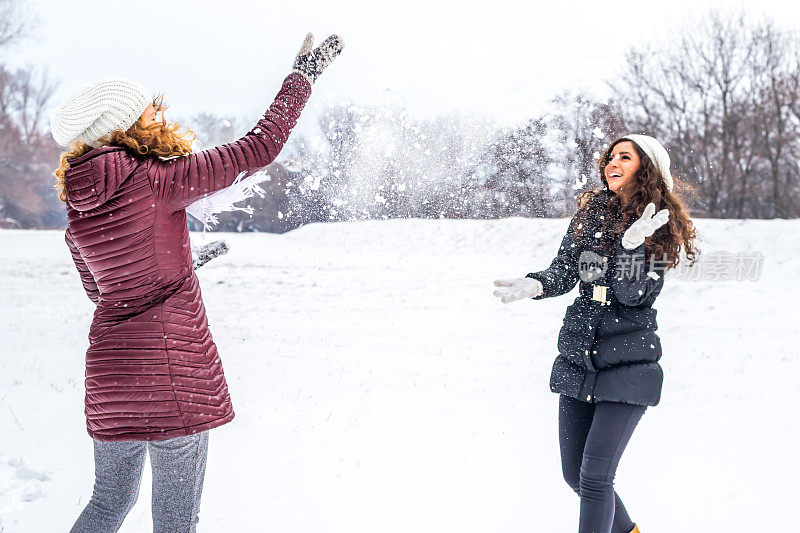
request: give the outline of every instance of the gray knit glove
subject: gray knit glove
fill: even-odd
[[[527,278],[522,278],[506,280],[495,280],[494,285],[500,288],[493,292],[494,296],[499,297],[503,303],[507,303],[518,300],[535,297],[541,295],[544,290],[540,281],[534,278]]]
[[[321,44],[316,48],[312,50],[313,42],[313,35],[308,33],[296,58],[293,65],[293,71],[303,75],[312,85],[325,69],[341,52],[344,46],[343,41],[338,35],[331,35]]]
[[[199,247],[192,247],[191,251],[193,260],[193,268],[196,270],[215,257],[226,254],[229,249],[226,242],[223,240],[218,240]]]
[[[652,236],[656,230],[668,222],[669,218],[669,213],[668,209],[663,209],[654,215],[655,210],[655,206],[652,202],[647,204],[640,218],[633,223],[624,233],[622,239],[622,244],[625,249],[629,250],[633,250],[643,243],[646,238]]]

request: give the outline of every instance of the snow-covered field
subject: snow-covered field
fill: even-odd
[[[232,251],[198,271],[213,334],[222,357],[237,416],[233,422],[212,432],[199,532],[262,532],[435,533],[575,532],[579,501],[561,479],[557,438],[557,398],[547,387],[562,315],[577,292],[554,299],[501,305],[492,295],[491,281],[547,267],[568,221],[511,219],[499,221],[431,221],[409,220],[313,225],[285,234],[225,234]],[[791,531],[800,521],[797,450],[800,439],[800,221],[697,221],[703,252],[763,253],[762,271],[758,281],[678,280],[670,276],[657,302],[666,376],[662,404],[647,411],[619,467],[616,487],[644,533]],[[92,447],[83,420],[83,359],[92,309],[71,262],[62,232],[0,230],[0,513],[0,532],[67,532],[91,493],[93,474]],[[150,532],[148,473],[138,501],[121,532]],[[194,235],[198,243],[219,237]]]

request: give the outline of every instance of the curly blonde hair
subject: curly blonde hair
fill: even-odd
[[[120,146],[136,156],[167,158],[186,155],[192,152],[192,144],[197,136],[188,128],[183,132],[179,131],[181,127],[178,123],[168,123],[163,113],[167,108],[163,100],[163,95],[157,95],[153,100],[152,104],[157,113],[161,113],[161,120],[145,127],[141,117],[126,131],[119,129],[115,130],[97,141],[102,146]],[[61,201],[66,203],[65,176],[66,170],[70,167],[69,160],[77,158],[95,148],[79,140],[73,142],[66,151],[59,156],[59,166],[53,173],[56,179],[55,188]]]

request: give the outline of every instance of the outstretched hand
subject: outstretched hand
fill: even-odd
[[[647,204],[641,217],[632,224],[624,233],[622,239],[622,244],[625,249],[632,250],[636,248],[643,243],[646,238],[652,236],[656,230],[668,222],[669,218],[669,213],[668,209],[663,209],[654,214],[655,210],[655,206],[652,202]]]
[[[227,253],[229,250],[227,243],[223,240],[217,240],[199,247],[192,247],[191,251],[193,260],[193,268],[196,270],[209,261],[214,258]]]
[[[325,69],[342,51],[344,44],[340,36],[334,34],[330,36],[316,48],[312,50],[314,37],[312,33],[308,33],[294,62],[293,67],[293,71],[303,75],[312,85]]]
[[[522,278],[506,280],[495,280],[494,285],[500,289],[494,291],[494,296],[499,297],[503,303],[507,303],[518,300],[535,297],[542,294],[543,288],[539,280],[525,277],[527,278]]]

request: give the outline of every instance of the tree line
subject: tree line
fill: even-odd
[[[318,118],[320,136],[308,139],[294,134],[276,163],[268,167],[263,196],[249,200],[253,213],[237,212],[220,215],[216,229],[227,231],[260,231],[281,232],[312,222],[411,217],[438,218],[560,217],[574,213],[576,194],[600,185],[596,159],[609,142],[627,132],[646,133],[662,141],[671,155],[673,172],[685,185],[693,215],[718,218],[792,218],[800,216],[800,51],[797,32],[779,30],[769,19],[754,20],[745,13],[714,12],[671,35],[668,41],[632,48],[625,56],[620,70],[608,81],[611,97],[566,91],[552,99],[547,111],[508,128],[474,116],[458,114],[422,119],[409,116],[403,108],[344,103],[328,107]],[[62,227],[65,221],[63,204],[57,201],[50,176],[60,151],[50,137],[45,118],[55,86],[45,71],[30,67],[11,71],[2,58],[25,37],[32,23],[19,0],[0,0],[0,135],[0,227]],[[204,113],[185,121],[198,136],[197,150],[234,140],[251,126],[243,120]]]

